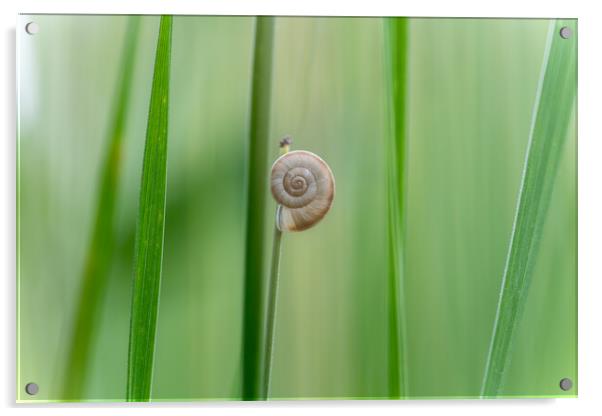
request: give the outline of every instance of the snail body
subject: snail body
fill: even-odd
[[[302,231],[311,227],[320,221],[330,209],[334,198],[335,188],[334,176],[328,165],[320,157],[309,151],[298,150],[286,153],[277,159],[272,166],[271,175],[271,193],[279,205],[277,212],[276,222],[279,230],[284,231]]]

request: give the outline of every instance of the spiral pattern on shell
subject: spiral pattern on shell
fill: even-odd
[[[298,150],[284,154],[273,163],[271,174],[271,192],[276,201],[280,204],[277,214],[277,226],[282,231],[301,231],[311,227],[321,220],[329,210],[333,202],[335,189],[334,177],[328,165],[319,157],[312,152]]]

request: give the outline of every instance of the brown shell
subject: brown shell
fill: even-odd
[[[274,162],[271,172],[271,191],[274,198],[280,205],[277,212],[277,226],[282,231],[300,231],[310,228],[322,219],[330,209],[334,198],[335,188],[334,177],[330,168],[322,159],[313,153],[306,151],[299,150],[289,152],[283,155]]]

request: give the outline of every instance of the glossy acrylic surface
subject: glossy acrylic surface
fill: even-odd
[[[385,18],[277,18],[274,23],[269,136],[265,186],[282,137],[291,134],[294,148],[313,151],[328,163],[336,179],[336,195],[330,213],[312,229],[283,235],[269,399],[399,399],[507,397],[575,397],[577,393],[577,276],[576,101],[570,104],[569,121],[561,128],[558,164],[541,170],[550,187],[535,192],[550,202],[538,229],[529,231],[538,247],[530,256],[516,322],[497,393],[483,394],[487,363],[534,119],[539,107],[556,108],[538,100],[556,23],[546,19],[407,19],[405,44],[388,42]],[[134,41],[128,31],[132,16],[22,15],[18,23],[18,401],[125,401],[135,240],[143,156],[160,17],[141,16]],[[255,17],[174,16],[172,34],[164,246],[152,382],[151,401],[241,400],[243,388],[245,277],[246,263],[249,148]],[[404,154],[395,167],[404,177],[398,193],[404,217],[399,245],[402,273],[396,277],[398,296],[391,297],[391,179],[392,79],[399,72],[389,70],[391,47],[404,56]],[[265,196],[266,251],[262,262],[269,264],[276,205],[268,191]],[[101,261],[94,290],[82,290],[88,262]],[[400,341],[391,348],[391,298],[396,300]],[[120,135],[113,165],[106,167],[113,134]],[[100,220],[106,239],[103,246],[94,245],[94,229]],[[577,21],[567,20],[573,36],[561,41],[577,43]],[[113,172],[115,180],[102,191],[102,172]],[[32,381],[40,386],[36,395],[27,395],[24,386]],[[26,34],[24,25],[33,21],[40,27],[36,34]],[[573,387],[565,392],[558,387],[562,378],[571,378]],[[75,328],[79,313],[86,314],[78,336]],[[115,129],[115,113],[123,114],[121,129]],[[568,79],[576,95],[576,75]],[[127,104],[119,103],[126,88]],[[121,81],[129,69],[132,78]]]

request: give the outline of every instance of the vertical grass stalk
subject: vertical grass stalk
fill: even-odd
[[[266,329],[264,361],[264,376],[263,389],[266,399],[269,397],[269,391],[272,371],[275,322],[280,265],[282,232],[275,222],[270,272],[268,285],[267,306]],[[290,139],[286,138],[281,141],[281,155],[286,154],[289,150]],[[276,213],[276,223],[278,220],[280,206],[278,206]]]
[[[104,161],[101,166],[99,185],[99,192],[96,203],[93,227],[82,273],[82,284],[78,302],[74,316],[74,321],[64,376],[62,396],[64,400],[80,400],[86,384],[86,374],[95,331],[108,279],[115,240],[115,219],[121,160],[122,144],[125,131],[126,117],[131,89],[136,46],[139,30],[140,16],[129,17],[119,68],[119,71],[111,117],[108,129],[108,146]]]
[[[385,52],[388,88],[389,128],[389,137],[387,149],[388,205],[389,274],[388,278],[389,344],[388,348],[389,362],[389,393],[391,398],[400,398],[406,396],[405,369],[405,356],[404,335],[405,329],[403,309],[404,303],[404,250],[405,216],[405,171],[407,140],[406,136],[407,124],[406,103],[408,68],[408,18],[384,18]]]
[[[268,176],[270,111],[274,29],[274,17],[258,17],[256,22],[252,76],[249,143],[248,150],[246,197],[247,197],[244,296],[243,317],[242,400],[258,400],[265,399],[263,366],[262,361],[264,357],[265,307],[265,291],[266,269],[265,260],[266,234],[266,200],[268,189]]]
[[[551,21],[543,64],[532,117],[532,122],[515,215],[501,288],[495,321],[484,376],[481,393],[482,397],[494,397],[499,395],[503,387],[505,373],[509,364],[514,337],[520,322],[532,277],[532,271],[536,261],[543,228],[563,147],[567,139],[567,132],[576,97],[577,40],[576,35],[576,24],[574,20]],[[562,27],[570,28],[573,35],[568,39],[564,39],[559,35]]]
[[[151,393],[156,328],[161,276],[164,236],[167,162],[168,111],[171,50],[172,16],[161,16],[155,60],[143,163],[135,241],[135,255],[127,375],[127,401],[149,401]]]
[[[276,309],[281,249],[282,232],[275,225],[274,230],[270,275],[268,285],[266,324],[266,331],[264,355],[264,367],[263,372],[264,376],[262,390],[265,395],[265,399],[269,398],[269,393],[273,356],[273,351],[275,324]]]

